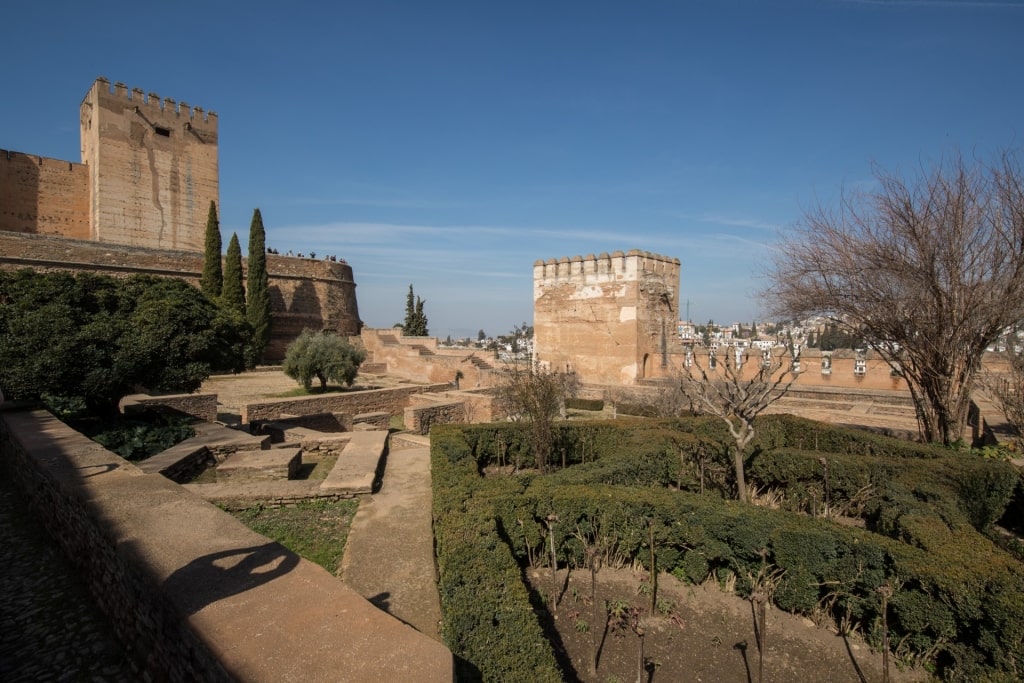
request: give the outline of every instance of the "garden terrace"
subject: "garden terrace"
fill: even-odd
[[[945,680],[976,680],[987,675],[1019,680],[1024,649],[1024,569],[1017,558],[1000,548],[988,535],[1013,500],[1020,474],[1008,463],[785,416],[769,416],[758,421],[759,436],[747,464],[750,481],[776,501],[777,509],[730,501],[725,425],[705,418],[564,423],[557,429],[551,461],[562,466],[540,475],[519,424],[436,426],[431,432],[435,533],[446,642],[486,680],[559,680],[564,676],[522,579],[523,567],[548,563],[552,538],[558,567],[583,568],[598,547],[617,563],[649,566],[649,537],[654,539],[657,567],[687,581],[733,583],[743,597],[767,588],[756,579],[773,573],[779,580],[767,591],[777,608],[808,615],[824,610],[839,623],[857,626],[875,647],[882,642],[882,594],[891,591],[885,614],[895,653],[902,661],[927,665]]]

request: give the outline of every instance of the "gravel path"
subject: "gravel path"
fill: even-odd
[[[22,682],[79,681],[102,683],[140,681],[140,675],[134,671],[108,621],[96,605],[83,581],[39,523],[28,510],[23,499],[12,486],[6,472],[0,472],[0,562],[3,568],[0,578],[0,679],[6,683]]]

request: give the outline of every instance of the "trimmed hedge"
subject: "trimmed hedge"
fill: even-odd
[[[647,537],[653,527],[659,568],[691,581],[735,573],[738,593],[748,595],[763,563],[784,572],[773,599],[780,608],[805,614],[829,605],[834,617],[859,623],[875,645],[881,641],[880,587],[894,588],[888,616],[891,638],[904,656],[929,658],[943,678],[973,680],[994,675],[1019,676],[1024,655],[1024,572],[1020,563],[980,534],[1003,512],[1019,479],[1016,470],[1003,463],[786,417],[759,420],[758,450],[750,461],[749,475],[760,484],[786,490],[788,505],[801,509],[813,498],[836,506],[861,494],[867,530],[785,511],[748,506],[714,495],[697,495],[667,488],[695,457],[720,454],[724,428],[707,419],[573,423],[560,427],[557,438],[570,466],[551,475],[480,476],[484,469],[517,455],[523,468],[530,466],[525,444],[516,438],[516,425],[444,426],[432,431],[435,524],[446,641],[456,654],[472,663],[487,680],[557,680],[557,664],[532,609],[520,571],[530,558],[546,558],[548,523],[553,518],[557,559],[562,566],[584,567],[587,546],[601,545],[622,562],[648,562]],[[838,445],[853,452],[802,451],[795,446]]]

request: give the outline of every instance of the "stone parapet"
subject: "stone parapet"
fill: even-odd
[[[0,458],[48,529],[90,585],[99,603],[151,681],[241,681],[248,682],[405,680],[451,682],[454,677],[453,656],[444,646],[421,634],[372,605],[322,569],[248,529],[226,513],[160,476],[149,475],[74,431],[44,411],[0,412]]]

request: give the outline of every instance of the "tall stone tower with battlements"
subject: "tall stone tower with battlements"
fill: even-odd
[[[218,115],[151,93],[99,78],[91,86],[80,106],[82,163],[0,149],[0,269],[23,268],[99,272],[120,276],[141,273],[180,278],[197,285],[203,269],[205,229],[211,199],[219,205]],[[289,343],[305,329],[329,329],[343,335],[357,335],[361,329],[352,267],[344,261],[268,255],[267,262],[272,312],[272,337],[264,359],[281,360]]]
[[[116,83],[112,89],[108,80],[100,78],[93,83],[81,105],[82,162],[89,168],[89,189],[90,239],[98,242],[183,251],[202,251],[209,204],[212,200],[219,206],[218,143],[218,119],[216,114],[166,97],[162,102],[156,93],[143,94],[143,90]]]
[[[637,250],[623,252],[536,261],[534,265],[534,334],[536,363],[553,370],[576,372],[584,383],[618,385],[633,384],[640,380],[670,374],[669,356],[678,349],[676,326],[678,320],[680,260]]]

